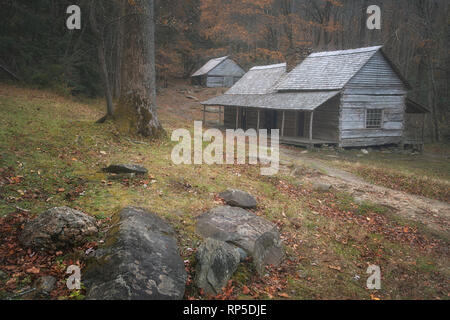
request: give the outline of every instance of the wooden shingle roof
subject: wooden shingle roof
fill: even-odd
[[[228,59],[228,56],[212,59],[210,60],[192,75],[192,77],[199,76],[201,76],[207,74],[214,69],[220,64],[227,59]]]
[[[286,75],[286,63],[279,64],[264,66],[260,66],[254,67],[241,78],[232,88],[228,90],[225,94],[265,94],[269,93],[274,92],[275,87],[282,76]]]
[[[313,90],[341,90],[356,74],[382,47],[379,46],[365,48],[326,52],[314,53],[309,56],[299,65],[285,77],[276,88],[280,91]]]
[[[250,107],[266,109],[291,110],[303,110],[310,111],[314,110],[332,98],[338,95],[341,91],[326,91],[314,92],[311,91],[307,92],[298,92],[259,94],[225,94],[208,100],[202,103],[203,105],[210,106],[227,106]]]

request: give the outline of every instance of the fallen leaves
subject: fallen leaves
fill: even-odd
[[[6,274],[7,281],[4,284],[4,289],[9,295],[14,296],[17,292],[21,292],[29,290],[35,280],[42,276],[46,276],[50,275],[60,280],[51,294],[51,299],[56,299],[59,297],[68,297],[70,293],[65,285],[66,271],[67,266],[74,264],[84,267],[83,263],[77,260],[73,260],[68,258],[78,252],[84,252],[97,247],[96,242],[91,242],[87,243],[82,247],[67,251],[49,252],[35,252],[28,248],[23,248],[18,239],[25,222],[31,218],[29,212],[17,211],[19,212],[0,218],[0,270]]]
[[[287,298],[287,299],[291,297],[286,293],[278,293],[278,296],[283,298]]]
[[[26,273],[33,274],[38,274],[40,273],[40,269],[36,267],[32,267],[28,269],[27,268]]]
[[[375,183],[391,189],[403,191],[409,193],[434,199],[450,203],[450,189],[447,183],[430,179],[426,177],[413,175],[407,175],[392,171],[385,168],[377,168],[369,166],[358,166],[356,169],[356,173],[366,179]]]
[[[333,270],[337,270],[336,271],[342,272],[342,271],[341,267],[337,266],[330,265],[327,267]]]
[[[243,286],[242,292],[245,296],[246,295],[250,294],[251,291],[250,290],[247,286]]]

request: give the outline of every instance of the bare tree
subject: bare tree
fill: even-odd
[[[91,29],[97,40],[97,44],[98,58],[100,63],[101,69],[101,73],[103,80],[105,89],[105,93],[107,105],[107,115],[97,122],[104,122],[108,118],[113,117],[114,111],[111,86],[110,84],[106,59],[105,44],[105,32],[104,27],[100,28],[98,26],[96,14],[98,12],[103,13],[102,1],[91,1],[90,6],[90,16],[89,14]]]

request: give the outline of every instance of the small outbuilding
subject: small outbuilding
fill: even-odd
[[[203,102],[204,106],[219,106],[224,108],[224,127],[234,129],[279,129],[281,143],[305,146],[332,144],[342,147],[361,147],[392,144],[401,145],[412,139],[406,139],[407,111],[407,93],[411,87],[382,50],[380,46],[348,50],[314,53],[310,55],[299,65],[289,73],[286,72],[286,64],[254,67],[225,94]],[[427,110],[408,101],[409,108],[420,115]],[[415,135],[415,144],[419,144],[421,135]]]
[[[245,72],[238,64],[227,56],[219,58],[211,59],[191,76],[193,85],[194,84],[200,85],[208,87],[231,87],[241,79]]]

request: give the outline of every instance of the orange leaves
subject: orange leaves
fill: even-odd
[[[26,270],[26,272],[30,274],[38,274],[40,273],[40,269],[36,267],[32,267]]]
[[[341,272],[341,270],[342,272],[341,267],[337,266],[328,265],[330,266],[327,267],[333,270],[335,270]]]
[[[245,296],[246,295],[250,294],[251,291],[250,290],[247,286],[244,286],[242,290],[242,292]]]
[[[19,212],[0,218],[0,269],[7,277],[4,287],[8,295],[13,295],[19,291],[24,291],[34,281],[40,277],[50,275],[60,280],[67,278],[65,272],[68,265],[76,264],[83,268],[85,266],[79,261],[65,260],[63,256],[73,252],[61,251],[54,253],[48,252],[35,252],[31,249],[23,248],[20,244],[18,238],[22,229],[24,222],[30,219],[29,213],[24,212]],[[68,296],[69,292],[64,281],[58,281],[54,291],[51,294],[51,298],[55,299],[61,296]],[[77,254],[87,252],[85,251],[97,246],[96,242],[90,242],[79,248],[76,248]]]

